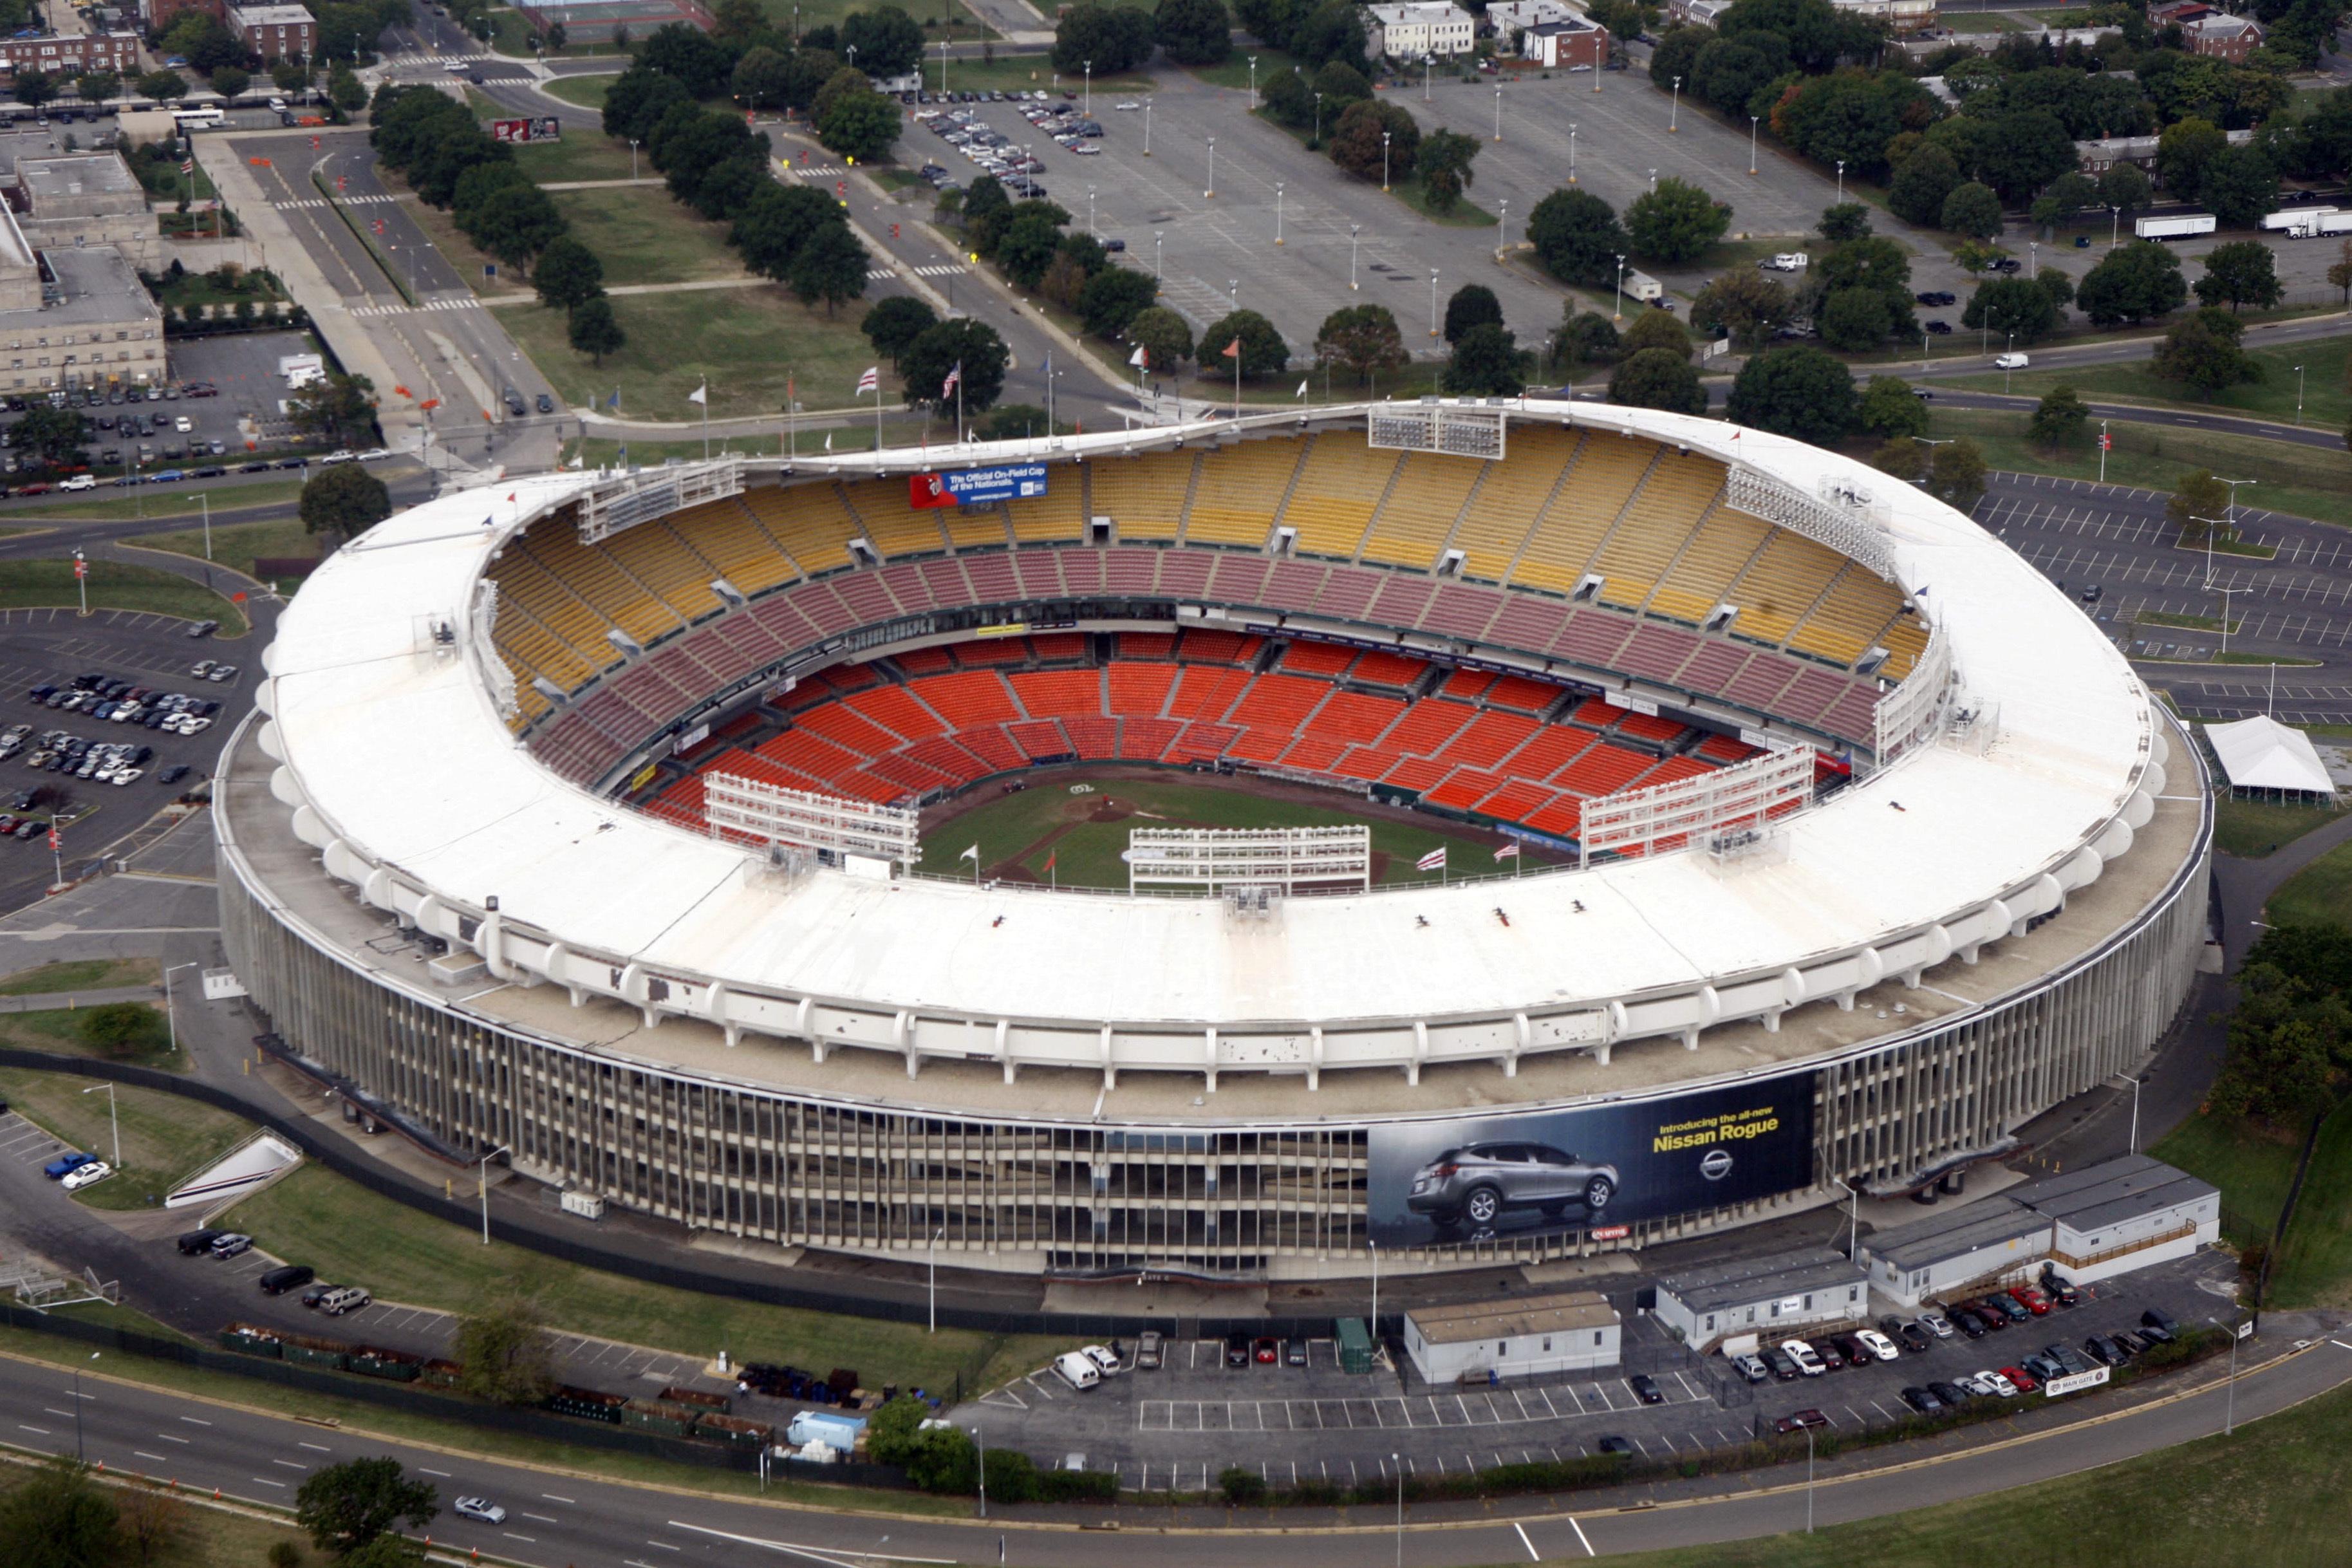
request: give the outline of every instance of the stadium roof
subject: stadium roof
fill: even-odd
[[[2204,726],[2205,733],[2232,787],[2334,795],[2335,784],[2306,733],[2265,716],[2254,716],[2236,722]]]
[[[1733,1014],[1717,988],[1723,977],[1809,975],[1839,963],[1874,983],[1898,942],[1939,962],[1973,931],[2003,936],[2091,880],[2147,818],[2153,741],[2147,693],[2115,648],[2037,572],[1951,509],[1828,452],[1720,423],[1648,411],[1527,402],[1525,416],[1637,431],[1775,475],[1809,496],[1831,482],[1884,488],[1877,533],[1902,583],[1943,626],[1967,704],[1998,715],[1998,733],[1982,744],[1927,746],[1788,823],[1786,856],[1725,871],[1696,853],[1489,883],[1292,900],[1268,922],[1236,922],[1215,900],[1087,895],[915,878],[880,883],[825,870],[785,879],[737,850],[598,798],[554,775],[521,748],[500,719],[476,661],[499,656],[463,629],[456,651],[435,639],[436,624],[466,628],[478,578],[509,534],[597,482],[595,474],[547,475],[444,496],[395,516],[326,562],[286,611],[266,658],[264,749],[286,764],[272,785],[330,870],[381,906],[481,913],[493,897],[505,927],[545,933],[572,959],[659,977],[692,1007],[726,994],[773,1003],[758,1028],[889,1049],[932,1051],[986,1057],[1013,1025],[1088,1043],[1097,1031],[1162,1037],[1164,1068],[1218,1063],[1217,1034],[1252,1037],[1253,1059],[1222,1058],[1227,1071],[1322,1058],[1324,1027],[1346,1031],[1369,1054],[1328,1064],[1432,1059],[1437,1021],[1485,1020],[1526,1040],[1528,1016],[1586,1007],[1627,1037],[1674,1031],[1667,1003]],[[971,453],[998,459],[1234,435],[1223,422]],[[1022,1058],[1087,1066],[1087,1055]],[[809,1007],[843,1010],[809,1028]]]

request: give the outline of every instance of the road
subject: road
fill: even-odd
[[[460,1492],[487,1496],[509,1510],[504,1525],[479,1524],[445,1512],[429,1527],[436,1547],[496,1555],[538,1568],[627,1568],[785,1560],[1020,1563],[1074,1568],[1105,1561],[1105,1538],[1066,1523],[1099,1510],[1022,1510],[991,1521],[862,1515],[709,1498],[473,1458],[450,1450],[365,1436],[120,1382],[95,1368],[76,1382],[68,1370],[0,1356],[1,1439],[39,1451],[77,1452],[110,1468],[173,1479],[183,1488],[286,1507],[309,1474],[347,1458],[389,1455],[436,1485],[445,1500]],[[1887,1473],[1837,1474],[1808,1489],[1800,1471],[1752,1477],[1763,1489],[1622,1512],[1623,1496],[1595,1497],[1592,1512],[1489,1516],[1484,1509],[1415,1508],[1395,1535],[1395,1560],[1422,1568],[1559,1559],[1712,1544],[1899,1512],[2068,1476],[2221,1430],[2227,1407],[2240,1426],[2352,1380],[2352,1347],[2324,1339],[2309,1350],[2246,1372],[2230,1395],[2215,1385],[2104,1421],[2072,1424],[2056,1434],[1989,1443]],[[1121,1534],[1116,1554],[1133,1568],[1260,1568],[1270,1539],[1247,1530],[1221,1528],[1223,1510],[1175,1521],[1158,1510],[1149,1529]],[[1297,1568],[1360,1568],[1374,1542],[1389,1545],[1388,1521],[1327,1522],[1282,1531],[1280,1555]]]

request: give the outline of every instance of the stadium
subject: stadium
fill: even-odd
[[[543,476],[446,495],[389,519],[328,561],[281,616],[256,716],[229,741],[217,791],[224,938],[235,968],[285,1047],[420,1141],[691,1229],[773,1244],[1071,1278],[1164,1273],[1242,1281],[1359,1275],[1371,1263],[1439,1269],[1647,1245],[1866,1194],[1921,1193],[2012,1152],[2031,1119],[2143,1059],[2183,1005],[2205,941],[2210,810],[2196,751],[2100,630],[2027,564],[1956,510],[1839,456],[1720,421],[1528,398],[1358,405],[992,446]]]

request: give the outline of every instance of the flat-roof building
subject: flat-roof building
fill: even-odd
[[[1618,1363],[1622,1350],[1620,1316],[1601,1294],[1591,1291],[1577,1291],[1413,1309],[1406,1313],[1404,1341],[1408,1354],[1423,1379],[1430,1384],[1454,1383],[1468,1378],[1511,1377],[1557,1372],[1591,1370]]]
[[[1663,1274],[1656,1279],[1657,1316],[1694,1348],[1704,1351],[1727,1339],[1753,1334],[1767,1342],[1822,1325],[1860,1321],[1866,1315],[1867,1295],[1864,1269],[1854,1261],[1825,1249],[1807,1249],[1732,1260]]]
[[[110,246],[55,248],[35,257],[10,213],[0,243],[0,353],[6,361],[0,384],[18,392],[80,386],[143,384],[162,379],[165,362],[161,312],[127,260]]]
[[[137,268],[152,271],[163,267],[162,241],[143,192],[121,155],[103,153],[20,160],[15,166],[19,226],[33,248],[43,251],[102,245],[118,247]]]
[[[1370,55],[1413,60],[1427,55],[1448,56],[1469,53],[1475,46],[1475,21],[1468,12],[1444,0],[1416,0],[1412,3],[1366,5],[1368,47]]]

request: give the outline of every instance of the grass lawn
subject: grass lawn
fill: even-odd
[[[671,1463],[404,1413],[375,1404],[285,1388],[261,1380],[126,1355],[108,1358],[95,1388],[110,1376],[152,1387],[175,1390],[245,1408],[336,1425],[347,1436],[374,1436],[437,1446],[446,1451],[500,1459],[696,1494],[766,1498],[835,1510],[970,1517],[970,1500],[899,1490],[880,1490],[771,1481],[762,1492],[756,1473]],[[84,1363],[89,1349],[76,1342],[21,1329],[0,1327],[0,1352],[63,1368]],[[65,1308],[59,1315],[104,1318],[127,1329],[169,1338],[183,1338],[121,1308]],[[186,1561],[185,1568],[259,1568],[261,1553],[207,1555]],[[302,1565],[329,1562],[310,1549],[304,1536]]]
[[[857,326],[867,306],[853,300],[829,319],[821,309],[805,308],[780,287],[618,297],[611,301],[628,342],[598,367],[569,347],[563,313],[541,307],[500,312],[500,321],[572,406],[583,406],[621,391],[621,412],[634,418],[697,423],[702,412],[686,399],[707,378],[711,418],[767,415],[781,418],[789,378],[796,379],[803,404],[843,401],[875,357]],[[885,395],[895,393],[895,379],[885,370]]]
[[[2352,524],[2352,453],[2300,447],[2215,430],[2167,428],[2118,422],[2111,427],[2115,444],[2105,470],[2107,483],[2168,492],[2187,473],[2205,469],[2258,480],[2262,507],[2323,521]],[[2096,481],[2101,472],[2095,431],[2084,440],[2053,452],[2026,437],[2027,414],[1938,409],[1931,419],[1933,437],[1968,437],[1981,446],[1990,467]]]
[[[2277,804],[2224,796],[2216,802],[2216,844],[2222,852],[2248,858],[2260,858],[2305,833],[2334,821],[2342,814],[2340,809]]]
[[[222,288],[206,273],[190,271],[164,283],[158,300],[164,306],[176,310],[187,305],[233,305],[242,300],[257,306],[290,298],[281,290],[274,289],[257,279],[242,291]]]
[[[310,1544],[309,1535],[289,1522],[278,1522],[251,1517],[248,1513],[204,1505],[183,1496],[169,1515],[176,1521],[166,1542],[150,1557],[127,1554],[120,1561],[140,1563],[142,1568],[217,1568],[226,1564],[262,1564],[281,1542],[295,1550],[298,1563],[317,1563],[324,1561]],[[12,1466],[0,1474],[0,1497],[29,1479],[33,1471]],[[107,1483],[100,1488],[101,1494],[120,1506],[127,1488]]]
[[[2086,398],[2131,401],[2250,416],[2289,422],[2294,419],[2298,381],[2294,365],[2304,366],[2304,425],[2315,428],[2340,431],[2352,417],[2352,395],[2346,380],[2347,360],[2352,360],[2352,334],[2252,351],[2250,356],[2264,368],[2263,381],[2230,388],[2210,399],[2195,398],[2180,384],[2158,378],[2147,362],[2013,374],[2011,392],[2039,395],[2060,384],[2071,384]],[[1985,391],[2001,391],[2000,375],[1957,378],[1950,384]]]
[[[625,142],[604,136],[593,116],[572,116],[560,141],[526,142],[514,148],[516,165],[535,181],[541,184],[653,176],[653,171],[639,156],[638,176],[632,176],[630,152]],[[607,79],[591,78],[591,81],[602,82]]]
[[[1271,74],[1298,68],[1297,60],[1284,51],[1262,47],[1251,50],[1237,47],[1226,61],[1217,66],[1193,68],[1191,73],[1201,80],[1213,85],[1245,91],[1250,89],[1252,78],[1250,59],[1254,56],[1256,61],[1255,80],[1262,87]]]
[[[304,481],[288,479],[204,490],[184,488],[141,489],[131,496],[117,500],[65,501],[52,504],[37,504],[16,510],[10,514],[45,519],[119,520],[147,518],[198,517],[204,510],[206,497],[219,512],[244,507],[295,502]],[[191,552],[202,556],[200,531],[198,548]]]
[[[254,576],[256,557],[315,557],[318,552],[318,538],[308,532],[299,518],[289,517],[268,521],[216,526],[211,530],[212,560]],[[206,538],[201,529],[139,536],[124,542],[203,559]]]
[[[2266,905],[2270,920],[2278,924],[2352,924],[2352,845],[2342,845],[2331,850],[2277,890]]]
[[[556,77],[541,84],[541,90],[551,97],[588,109],[599,110],[603,109],[610,87],[618,74],[614,76],[594,75]]]
[[[2341,1561],[2343,1538],[2352,1521],[2352,1390],[2338,1389],[2277,1415],[2241,1428],[2231,1437],[2211,1436],[2100,1468],[1964,1501],[1801,1533],[1619,1558],[1629,1568],[1840,1568],[1857,1562],[1876,1568],[1947,1568],[1952,1564],[2046,1560],[2075,1568],[2200,1568],[2215,1563],[2259,1568]]]
[[[110,1121],[109,1095],[103,1088],[86,1094],[93,1081],[68,1075],[0,1068],[0,1086],[15,1110],[73,1145],[112,1163],[115,1152],[115,1124],[119,1122],[121,1157],[116,1174],[75,1194],[91,1207],[114,1210],[144,1208],[159,1203],[171,1186],[190,1176],[253,1133],[253,1125],[229,1113],[176,1095],[121,1085],[113,1087],[114,1121]]]
[[[1082,73],[1062,75],[1056,71],[1049,57],[1042,54],[1011,54],[1000,52],[993,61],[950,58],[948,66],[947,87],[953,91],[1014,91],[1074,89],[1085,94]],[[1115,103],[1119,96],[1150,91],[1154,84],[1149,75],[1132,72],[1119,75],[1096,74],[1093,83],[1097,117],[1110,110],[1103,96],[1109,92]],[[925,89],[937,91],[940,74],[936,37],[923,68]]]
[[[381,1298],[454,1310],[467,1310],[494,1290],[522,1280],[539,1296],[552,1326],[706,1357],[729,1348],[738,1359],[856,1368],[866,1381],[952,1390],[959,1372],[971,1393],[1041,1364],[1066,1341],[946,1331],[928,1335],[920,1324],[886,1322],[852,1315],[781,1307],[667,1288],[588,1268],[500,1242],[485,1248],[470,1227],[443,1223],[313,1165],[236,1206],[225,1223],[251,1234],[273,1255],[315,1267],[322,1277],[362,1283]]]
[[[35,995],[100,990],[157,982],[161,974],[158,961],[151,957],[55,962],[22,971],[0,980],[0,996]]]
[[[102,1053],[84,1041],[79,1030],[85,1015],[79,1009],[57,1009],[0,1016],[0,1045],[31,1050],[75,1056],[97,1056]],[[113,1058],[134,1065],[177,1072],[189,1068],[184,1053],[173,1053],[167,1048],[167,1036],[159,1029],[152,1048],[142,1048],[129,1056]]]
[[[2336,1308],[2352,1300],[2352,1110],[2338,1109],[2322,1126],[2298,1203],[2272,1273],[2270,1301],[2282,1308]]]
[[[725,245],[725,226],[704,222],[660,186],[638,186],[553,192],[551,198],[570,222],[574,236],[601,258],[606,287],[693,281],[746,276],[739,257]]]
[[[2001,12],[1939,13],[1937,19],[1940,25],[1955,33],[1974,34],[2022,31],[2021,25],[2009,15]]]
[[[1496,216],[1465,196],[1458,198],[1453,209],[1443,212],[1433,209],[1429,205],[1428,195],[1420,177],[1416,175],[1395,183],[1391,195],[1429,221],[1448,226],[1465,227],[1493,227],[1497,224]]]
[[[1139,826],[1243,828],[1370,824],[1375,883],[1392,885],[1436,884],[1439,876],[1414,870],[1414,862],[1430,849],[1450,846],[1453,876],[1493,870],[1489,840],[1466,828],[1450,832],[1357,814],[1343,805],[1325,805],[1267,795],[1254,789],[1207,784],[1171,773],[1166,779],[1100,778],[1087,795],[1071,792],[1095,776],[1076,769],[1045,773],[1028,789],[991,799],[928,835],[925,857],[919,869],[948,877],[965,870],[971,863],[958,859],[966,846],[978,842],[982,868],[990,874],[1045,882],[1047,854],[1057,859],[1052,879],[1073,886],[1124,889],[1128,884],[1122,853],[1131,829]]]
[[[241,636],[247,626],[240,609],[222,596],[170,573],[100,560],[90,561],[86,583],[89,607],[161,614],[192,620],[218,619],[225,637]],[[17,560],[0,577],[0,608],[54,606],[71,608],[79,606],[78,589],[69,560]]]
[[[2228,1240],[2242,1247],[2269,1241],[2285,1200],[2299,1152],[2299,1137],[2293,1131],[2277,1131],[2262,1125],[2201,1113],[2185,1122],[2147,1151],[2157,1158],[2210,1182],[2221,1189],[2223,1232]]]

